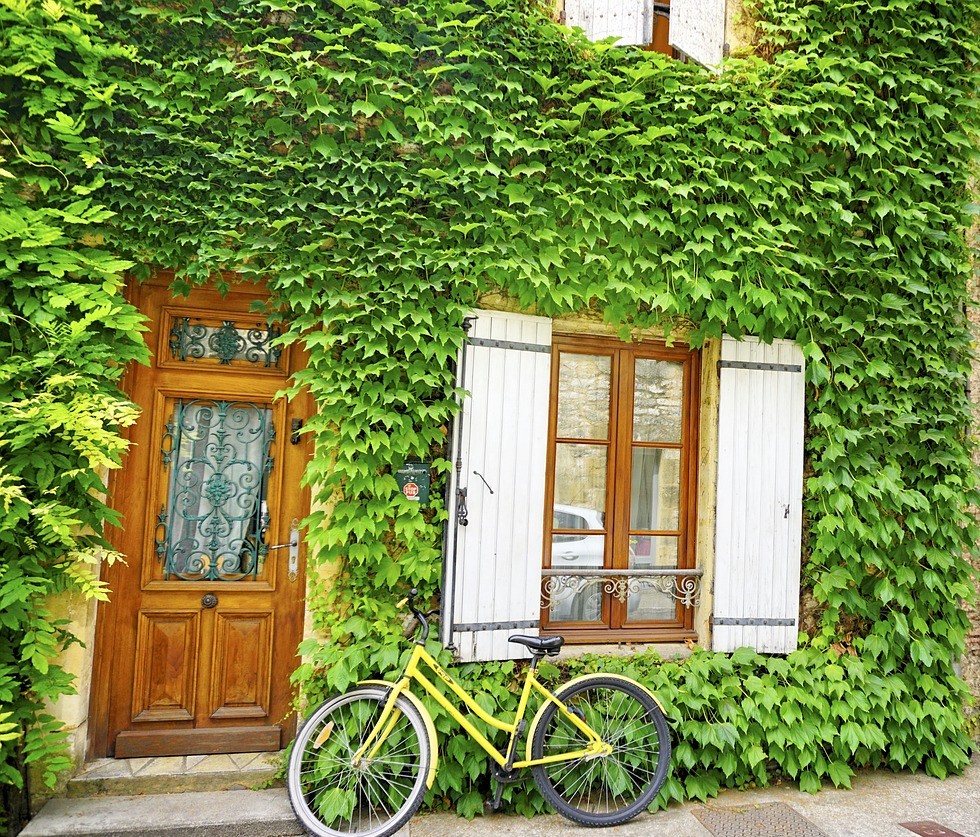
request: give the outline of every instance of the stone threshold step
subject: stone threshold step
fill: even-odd
[[[106,796],[91,798],[61,798],[49,800],[21,833],[20,837],[297,837],[306,833],[293,814],[286,793],[283,789],[207,792],[164,793],[139,796]]]
[[[281,754],[252,753],[245,754],[119,759],[104,759],[87,764],[81,772],[70,780],[65,792],[66,796],[75,798],[107,795],[133,796],[143,794],[237,790],[250,790],[283,785],[283,781],[276,778]]]

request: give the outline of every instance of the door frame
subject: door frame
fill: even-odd
[[[113,642],[120,610],[113,607],[113,590],[124,581],[124,573],[129,569],[132,584],[132,568],[103,564],[100,577],[109,585],[109,601],[98,601],[92,657],[92,668],[89,695],[88,729],[86,753],[87,760],[110,757],[110,729],[111,689],[114,673]],[[125,298],[146,315],[140,306],[143,301],[143,288],[169,287],[174,282],[174,271],[160,270],[142,282],[132,277],[126,277]],[[301,641],[305,620],[306,562],[305,545],[301,536],[300,556],[296,589],[301,592],[295,616],[287,621],[295,624],[292,631],[295,647]],[[248,295],[257,299],[269,296],[265,285],[243,281],[234,274],[222,274],[222,279],[231,283],[230,293]],[[107,486],[108,506],[118,510],[116,494],[125,483],[122,477],[127,467],[127,453],[123,457],[122,467],[110,471]],[[293,398],[293,406],[306,422],[313,412],[313,400],[306,389]],[[135,362],[125,371],[120,388],[127,397],[133,398],[139,371]],[[194,289],[189,297],[174,297],[178,302],[193,307],[207,307],[195,302],[194,295],[203,292],[214,293],[216,289],[209,285]],[[296,714],[291,711],[281,722],[284,740],[291,739],[295,732]],[[106,526],[104,534],[113,549],[118,549],[122,533],[120,526]],[[292,369],[302,368],[306,357],[300,346],[294,344],[287,350],[293,354]],[[301,492],[300,506],[308,512],[310,505],[310,489],[298,483],[297,489]],[[312,453],[312,440],[305,433],[300,439],[308,461]],[[122,429],[120,435],[132,444],[136,425]],[[129,563],[139,569],[134,583],[141,584],[141,558],[134,557]],[[151,404],[139,405],[143,411],[149,411]],[[152,355],[160,346],[149,346]],[[289,377],[283,380],[284,388]]]

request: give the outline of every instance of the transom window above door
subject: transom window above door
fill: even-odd
[[[158,350],[156,361],[159,366],[166,368],[201,366],[215,371],[285,376],[284,349],[277,340],[282,334],[279,326],[240,315],[234,317],[222,316],[214,312],[186,310],[175,307],[165,307],[163,312],[165,331],[161,331],[162,342]]]
[[[686,635],[692,628],[692,607],[677,593],[683,570],[695,566],[698,353],[657,343],[629,344],[601,338],[557,337],[553,343],[547,501],[550,512],[545,534],[542,628],[563,632],[570,640],[657,639]]]

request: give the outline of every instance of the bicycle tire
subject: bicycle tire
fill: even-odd
[[[578,680],[556,691],[557,698],[592,727],[614,751],[608,756],[533,766],[532,772],[535,782],[548,803],[563,816],[579,824],[594,827],[618,825],[629,821],[649,806],[666,781],[671,749],[669,730],[663,713],[653,698],[639,685],[625,679],[597,675]],[[584,748],[587,739],[560,711],[556,704],[548,703],[533,733],[532,758],[536,759]]]
[[[426,780],[432,757],[431,744],[422,715],[413,703],[402,695],[396,700],[394,723],[379,752],[368,762],[355,766],[351,758],[371,731],[389,695],[385,688],[361,687],[326,701],[313,712],[296,737],[288,764],[287,785],[290,802],[297,817],[310,834],[320,837],[388,837],[406,824],[420,806],[427,791]]]

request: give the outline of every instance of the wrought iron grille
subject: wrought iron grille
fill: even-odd
[[[197,400],[178,400],[165,430],[161,452],[164,467],[169,469],[168,493],[157,519],[156,551],[167,579],[231,581],[255,577],[268,550],[263,538],[269,522],[266,499],[268,476],[272,469],[275,434],[270,408],[245,402]]]
[[[169,345],[173,357],[182,361],[190,359],[217,358],[220,364],[230,364],[237,359],[256,364],[261,363],[267,368],[278,366],[282,349],[271,344],[281,333],[277,327],[258,324],[253,328],[238,327],[234,321],[223,321],[221,326],[211,326],[198,322],[192,322],[190,317],[174,319],[169,338]]]
[[[679,601],[687,608],[700,604],[701,577],[704,570],[665,568],[641,570],[637,569],[619,570],[597,568],[589,569],[561,569],[543,569],[542,607],[572,611],[571,605],[577,602],[579,614],[594,613],[594,617],[584,616],[567,616],[558,618],[598,618],[598,601],[603,594],[610,594],[622,602],[646,590],[652,590],[674,601]]]

